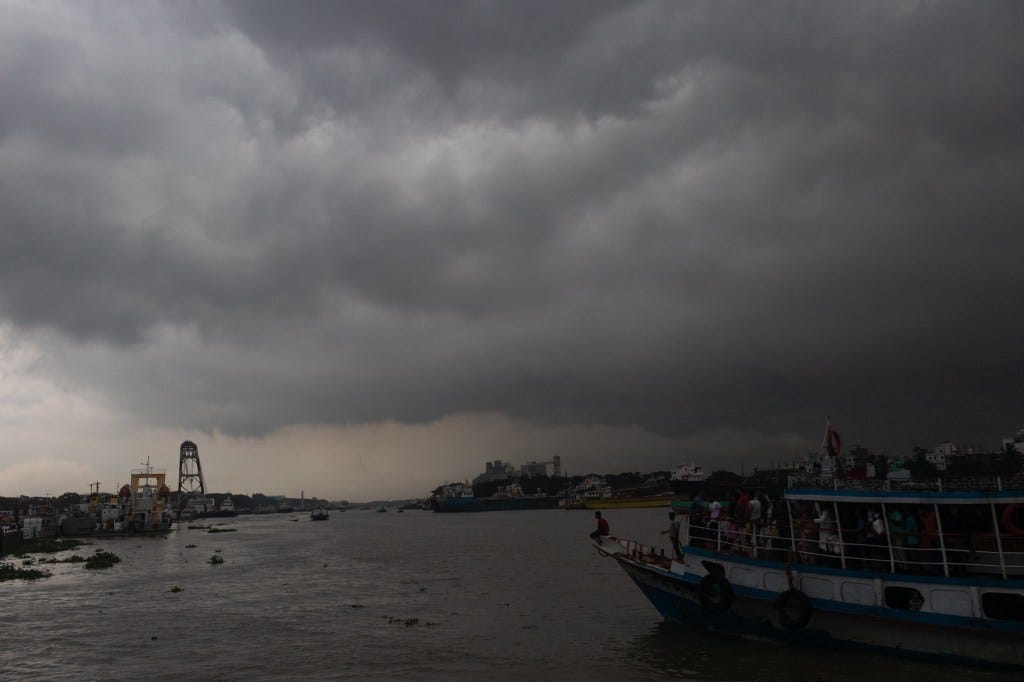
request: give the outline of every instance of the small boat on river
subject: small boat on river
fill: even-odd
[[[311,520],[316,521],[323,521],[329,519],[329,514],[326,508],[320,507],[313,510],[310,515]]]
[[[896,484],[891,481],[847,481],[823,466],[823,475],[792,481],[780,496],[769,498],[769,508],[758,523],[745,522],[691,508],[688,523],[682,523],[683,557],[678,559],[628,539],[595,546],[600,553],[617,561],[666,620],[703,625],[713,631],[761,639],[902,654],[976,664],[1024,667],[1024,480],[981,480]]]

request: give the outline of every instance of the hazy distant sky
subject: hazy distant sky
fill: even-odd
[[[473,477],[488,459],[545,460],[558,453],[570,473],[659,469],[692,459],[710,468],[762,465],[816,448],[828,413],[846,440],[890,453],[949,440],[993,449],[1024,422],[1024,2],[456,2],[0,2],[0,495],[80,490],[96,479],[113,489],[147,456],[176,476],[179,443],[194,439],[212,489],[360,499],[422,495],[443,480]]]

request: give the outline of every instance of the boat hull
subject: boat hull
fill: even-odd
[[[728,610],[717,613],[708,612],[701,606],[699,581],[695,576],[685,575],[631,559],[616,553],[615,559],[666,620],[697,625],[716,631],[755,639],[772,640],[823,647],[837,647],[947,660],[964,663],[1024,668],[1024,637],[1020,632],[1004,631],[983,627],[957,627],[931,623],[914,623],[872,614],[859,614],[828,610],[827,606],[814,599],[810,620],[804,628],[787,628],[781,624],[774,600],[776,596],[753,596],[741,587],[733,585],[735,597]],[[673,569],[682,568],[680,563],[672,563]]]
[[[669,507],[679,497],[676,495],[657,495],[659,496],[624,498],[584,499],[582,502],[584,508],[593,510],[610,509],[644,508]]]
[[[61,534],[65,536],[78,535],[86,535],[90,534],[96,529],[99,524],[97,519],[92,517],[74,517],[63,519],[60,524]]]
[[[551,509],[556,508],[562,498],[558,496],[516,497],[468,498],[462,497],[444,498],[437,500],[437,507],[436,511],[444,513],[524,510]]]

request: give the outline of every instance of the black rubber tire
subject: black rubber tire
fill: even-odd
[[[700,582],[698,588],[698,598],[703,609],[710,613],[718,613],[726,611],[731,607],[734,599],[734,592],[732,586],[724,576],[712,574],[707,574]]]
[[[784,627],[791,629],[801,629],[807,626],[810,620],[813,610],[812,604],[806,594],[799,590],[789,589],[781,594],[775,602],[775,607],[778,611],[780,624]]]

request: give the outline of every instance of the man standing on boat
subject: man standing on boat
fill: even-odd
[[[676,519],[676,513],[670,510],[669,514],[670,524],[669,528],[660,532],[663,534],[668,534],[670,539],[676,560],[682,560],[682,555],[679,538],[680,530],[680,521]]]
[[[595,511],[595,517],[597,521],[597,528],[589,536],[599,544],[604,544],[600,537],[610,535],[610,530],[608,522],[603,518],[600,511]]]
[[[762,520],[762,508],[760,499],[755,496],[751,496],[748,503],[749,514],[750,540],[750,546],[751,556],[756,558]]]

